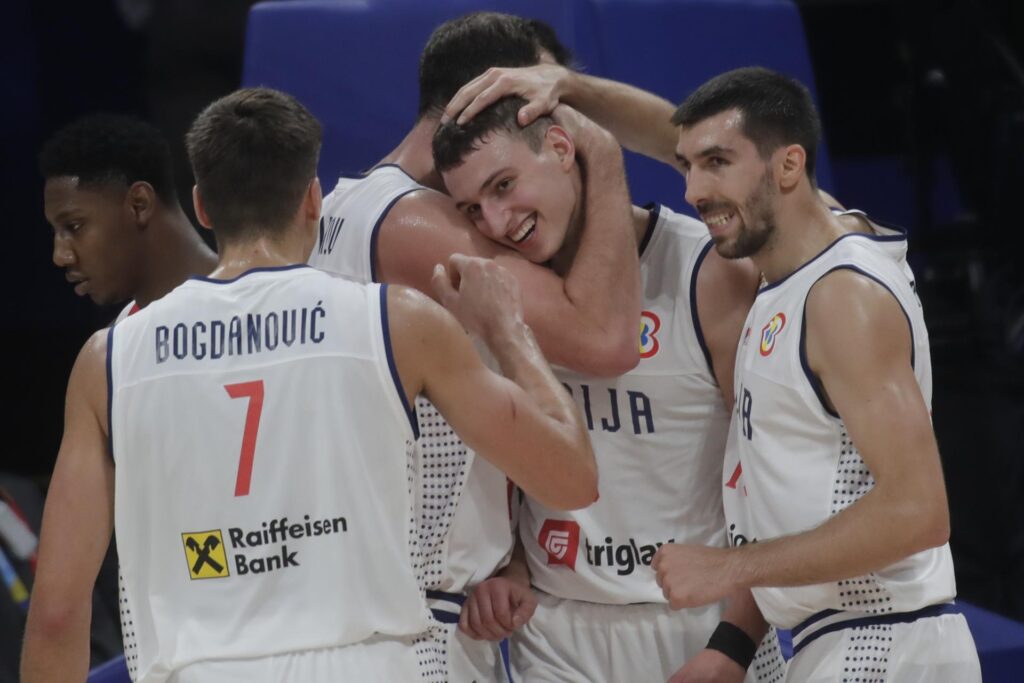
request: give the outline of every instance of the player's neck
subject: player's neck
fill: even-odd
[[[777,205],[775,215],[776,229],[771,239],[752,259],[760,269],[766,281],[772,283],[784,278],[817,256],[846,231],[824,203],[818,199],[816,194],[803,193],[799,196],[791,196]]]
[[[425,186],[440,191],[444,191],[443,181],[435,169],[432,154],[432,138],[438,124],[438,118],[430,116],[425,116],[420,118],[399,145],[380,161],[377,165],[394,164],[399,166],[415,180]]]
[[[253,269],[279,267],[305,263],[307,254],[307,242],[297,230],[291,230],[288,234],[280,237],[262,236],[245,240],[227,241],[221,245],[218,264],[209,274],[210,278],[225,280],[232,279]]]
[[[217,255],[205,244],[180,207],[175,206],[162,211],[148,228],[147,234],[150,244],[145,253],[148,257],[143,265],[145,276],[144,281],[134,295],[136,302],[141,308],[162,297],[193,275],[206,275],[217,266]]]

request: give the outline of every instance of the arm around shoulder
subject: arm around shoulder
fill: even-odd
[[[499,362],[506,377],[494,373],[483,364],[465,332],[454,318],[426,297],[402,288],[388,289],[389,318],[398,371],[410,399],[420,392],[430,399],[467,445],[497,466],[530,495],[558,510],[588,506],[596,497],[597,475],[591,444],[573,403],[551,372],[520,314],[495,319],[494,309],[506,310],[506,306],[493,303],[493,288],[483,282],[502,269],[494,262],[482,259],[469,259],[458,267],[465,289],[452,291],[464,298],[457,304],[462,322],[480,333]],[[491,319],[467,323],[466,316]]]

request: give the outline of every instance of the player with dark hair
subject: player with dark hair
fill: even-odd
[[[86,342],[70,378],[64,436],[46,507],[22,664],[24,683],[85,679],[90,589],[113,528],[120,551],[127,665],[134,681],[189,683],[216,680],[333,682],[341,680],[442,681],[426,631],[432,621],[416,573],[420,560],[410,484],[411,444],[419,424],[410,406],[418,394],[427,395],[470,445],[533,494],[560,508],[584,506],[596,497],[596,468],[583,424],[524,324],[514,281],[494,262],[456,255],[435,270],[435,283],[444,299],[458,304],[459,320],[414,290],[339,280],[303,264],[318,222],[322,198],[316,172],[321,128],[315,118],[292,97],[263,87],[238,91],[215,102],[200,114],[186,138],[195,176],[194,203],[201,222],[215,231],[220,247],[219,263],[208,277],[197,277]],[[508,379],[485,368],[463,328],[484,339]]]
[[[644,298],[640,365],[613,380],[561,369],[555,371],[586,416],[601,474],[601,498],[588,508],[570,513],[555,511],[529,496],[520,511],[520,535],[529,572],[518,566],[474,589],[469,606],[468,630],[477,637],[496,638],[513,633],[512,658],[517,674],[527,681],[622,681],[642,677],[663,681],[703,649],[724,612],[720,604],[678,614],[669,609],[650,566],[658,546],[676,541],[719,546],[726,544],[720,480],[732,395],[732,367],[740,326],[756,290],[758,275],[749,262],[729,262],[715,253],[703,224],[661,206],[632,208],[632,226],[639,246]],[[582,225],[579,215],[568,210],[589,187],[574,154],[574,136],[549,116],[541,116],[523,128],[516,117],[527,101],[512,96],[487,107],[461,126],[450,121],[439,128],[433,143],[436,164],[455,202],[481,233],[560,273],[569,267]],[[560,217],[559,228],[529,242],[516,242],[502,229],[507,217],[534,214]],[[516,623],[517,605],[530,602],[533,583],[537,608],[529,621]],[[782,667],[777,646],[764,649],[758,668]],[[748,662],[731,664],[731,680],[741,681]]]
[[[538,34],[541,23],[499,13],[481,12],[454,19],[436,28],[424,49],[420,65],[420,117],[404,140],[363,178],[342,178],[325,200],[320,231],[309,264],[350,279],[405,284],[429,293],[433,266],[455,252],[487,257],[506,267],[521,285],[525,315],[549,361],[593,375],[615,375],[633,367],[638,359],[638,331],[640,324],[638,260],[620,149],[610,134],[582,119],[575,124],[578,155],[587,159],[589,193],[580,193],[572,210],[584,222],[571,267],[557,273],[483,237],[453,203],[434,167],[430,144],[443,108],[459,87],[492,65],[518,66],[552,60],[554,31]],[[467,589],[485,579],[506,562],[514,544],[510,519],[518,500],[502,472],[470,453],[425,400],[415,406],[424,429],[419,446],[424,461],[420,486],[424,555],[422,579],[437,618],[447,625],[440,637],[451,642],[445,666],[451,681],[502,680],[505,675],[497,647],[465,638],[455,629]],[[565,225],[562,217],[534,214],[504,227],[523,245],[542,240]],[[458,507],[438,504],[436,494],[466,488]]]
[[[106,305],[132,300],[122,316],[164,295],[191,275],[208,273],[216,265],[216,256],[204,243],[182,211],[175,192],[168,144],[153,126],[131,117],[99,113],[79,120],[58,131],[46,144],[39,157],[39,168],[46,181],[44,192],[45,213],[54,231],[53,262],[61,267],[79,295],[89,295],[97,304]]]
[[[736,399],[723,476],[731,549],[679,544],[663,546],[655,560],[660,585],[674,608],[693,608],[750,589],[767,622],[794,631],[794,654],[786,678],[790,681],[890,680],[895,681],[981,681],[977,653],[965,620],[953,602],[956,590],[948,539],[949,516],[940,461],[930,416],[932,378],[927,330],[913,280],[905,266],[906,236],[848,233],[816,193],[813,171],[819,127],[808,89],[792,78],[759,67],[731,71],[707,81],[680,105],[672,121],[681,127],[676,151],[686,178],[686,198],[706,223],[718,253],[729,259],[751,258],[765,278],[747,318],[736,362]]]

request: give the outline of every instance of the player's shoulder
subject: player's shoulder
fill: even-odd
[[[643,207],[650,212],[650,222],[649,230],[657,230],[683,237],[696,240],[702,240],[709,237],[706,225],[701,221],[686,214],[676,211],[662,204],[650,204]]]

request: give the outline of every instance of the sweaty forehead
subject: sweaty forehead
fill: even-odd
[[[704,150],[716,147],[726,147],[735,148],[744,146],[744,143],[753,144],[745,135],[743,131],[743,113],[737,109],[731,109],[706,118],[690,126],[680,127],[677,148],[677,153],[684,156],[698,155]]]

